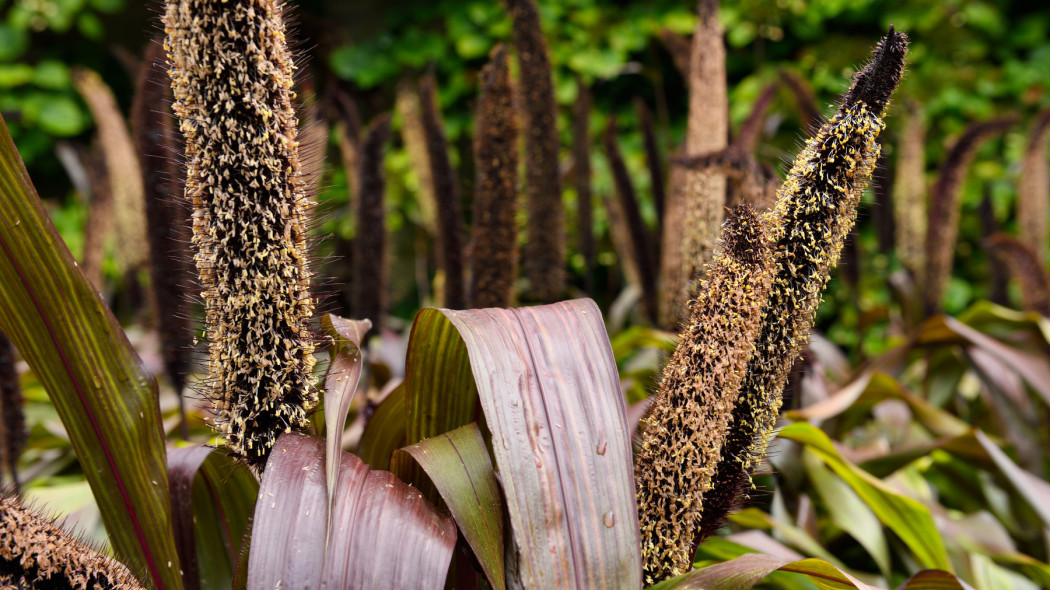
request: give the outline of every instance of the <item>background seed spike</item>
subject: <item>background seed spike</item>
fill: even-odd
[[[756,341],[756,352],[749,362],[733,414],[733,427],[728,433],[713,480],[711,492],[706,495],[697,543],[719,530],[729,513],[748,499],[751,472],[762,459],[782,402],[781,395],[789,372],[806,343],[824,287],[838,259],[845,238],[853,226],[860,197],[869,180],[878,154],[877,138],[883,126],[881,117],[888,98],[887,84],[891,92],[904,67],[907,37],[892,30],[875,49],[875,58],[853,81],[879,91],[849,92],[856,102],[841,104],[833,118],[821,128],[798,155],[778,195],[777,207],[765,215],[777,253],[775,274]],[[871,76],[887,77],[884,82]]]
[[[664,171],[652,114],[644,100],[636,96],[634,102],[635,110],[639,120],[639,125],[643,140],[650,180],[652,199],[656,211],[657,221],[657,236],[663,223],[665,200]]]
[[[1045,263],[1050,233],[1050,163],[1048,163],[1047,144],[1050,133],[1050,108],[1046,108],[1039,113],[1032,124],[1022,166],[1018,189],[1017,217],[1021,240],[1031,248],[1039,261]]]
[[[358,192],[356,218],[358,230],[353,243],[355,251],[353,257],[354,314],[372,321],[371,335],[378,333],[386,310],[387,281],[387,238],[384,194],[385,188],[385,176],[383,166],[384,148],[390,137],[391,119],[387,113],[377,117],[366,130],[359,154],[358,167],[356,172]]]
[[[16,364],[16,356],[14,346],[4,333],[0,332],[0,474],[6,471],[10,477],[15,494],[19,492],[19,484],[17,462],[27,437],[23,400]]]
[[[644,579],[646,585],[687,572],[692,564],[694,540],[704,508],[704,495],[710,488],[712,475],[723,454],[723,442],[729,430],[736,427],[731,418],[759,327],[763,306],[774,272],[773,254],[764,223],[750,204],[738,206],[723,226],[719,251],[709,267],[696,299],[691,305],[691,316],[672,357],[665,368],[658,392],[648,415],[635,470],[641,529]]]
[[[421,116],[436,204],[436,223],[441,262],[444,273],[444,290],[441,306],[452,309],[466,309],[468,305],[465,280],[464,245],[465,240],[458,182],[449,156],[448,145],[441,116],[437,92],[436,79],[433,73],[428,73],[419,81],[419,93],[421,108]]]
[[[931,191],[929,215],[927,225],[926,253],[924,285],[924,306],[927,316],[940,312],[942,296],[949,280],[958,232],[960,210],[959,197],[969,168],[977,149],[983,141],[1008,128],[1016,121],[1016,117],[1009,116],[987,121],[972,123],[950,149]]]
[[[523,128],[525,139],[525,157],[527,232],[524,253],[524,266],[533,296],[541,302],[552,302],[560,298],[565,290],[565,223],[559,178],[557,120],[550,61],[535,0],[505,0],[513,22],[513,36],[520,68],[520,79],[518,87],[523,107]]]
[[[576,76],[577,98],[573,107],[573,175],[577,198],[577,222],[578,248],[584,260],[584,289],[587,294],[594,296],[594,275],[596,252],[596,247],[593,229],[593,199],[591,189],[591,175],[589,122],[592,104],[590,89],[580,76]]]
[[[481,71],[481,90],[477,108],[474,150],[477,170],[476,177],[474,211],[471,301],[474,308],[499,307],[511,307],[514,299],[514,282],[517,276],[518,254],[516,215],[518,194],[518,131],[513,102],[513,90],[510,79],[505,46],[499,45],[491,53],[489,62]]]
[[[696,170],[683,173],[680,182],[669,182],[661,250],[660,323],[666,327],[675,324],[691,294],[691,284],[698,278],[713,250],[722,221],[726,190],[726,176],[715,172]],[[724,32],[719,21],[719,0],[699,0],[697,11],[697,23],[692,40],[688,85],[689,93],[689,109],[684,150],[686,154],[702,154],[725,149],[728,144],[728,98],[726,74]]]
[[[23,506],[18,499],[5,495],[0,500],[0,586],[7,588],[88,588],[102,590],[136,590],[144,588],[123,564],[72,537],[51,520]]]
[[[188,291],[191,280],[190,258],[186,245],[190,239],[190,205],[182,198],[178,164],[175,159],[175,142],[171,115],[166,106],[173,102],[164,65],[164,52],[162,42],[155,40],[148,44],[137,84],[131,112],[132,137],[137,152],[140,156],[150,252],[151,292],[164,363],[169,380],[180,397],[180,411],[186,378],[191,366],[193,339],[189,306],[190,296]],[[187,435],[183,409],[183,439]]]
[[[123,115],[112,91],[96,72],[84,69],[76,69],[73,75],[74,84],[87,104],[98,127],[99,145],[105,164],[109,188],[113,204],[112,212],[116,239],[114,258],[122,274],[135,270],[149,263],[149,249],[142,246],[147,243],[146,218],[140,161]]]
[[[293,64],[285,38],[283,5],[274,0],[168,0],[164,19],[175,110],[185,139],[187,174],[185,193],[194,205],[193,242],[204,304],[210,357],[206,392],[215,412],[214,426],[226,439],[231,449],[253,466],[262,467],[279,433],[306,427],[308,414],[318,402],[312,383],[313,343],[308,323],[313,313],[306,245],[309,204],[298,151],[297,122],[292,103]]]
[[[646,315],[651,322],[656,323],[657,319],[658,301],[655,253],[652,238],[642,219],[636,192],[619,148],[615,117],[610,117],[607,125],[604,139],[606,152],[620,205],[629,234],[632,254],[635,259],[635,265],[638,271],[643,295],[643,303]]]
[[[985,239],[986,246],[1001,260],[1005,262],[1011,273],[1020,284],[1025,309],[1050,317],[1050,274],[1032,249],[1021,240],[1002,234],[997,234]]]
[[[897,109],[900,114],[897,139],[898,155],[896,163],[893,193],[895,224],[896,252],[903,265],[911,274],[916,284],[921,284],[925,266],[925,243],[927,228],[927,191],[925,177],[925,124],[919,104],[912,101],[906,101],[903,109],[900,102]]]

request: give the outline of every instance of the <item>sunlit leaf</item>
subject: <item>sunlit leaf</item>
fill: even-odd
[[[795,423],[784,428],[778,436],[807,445],[859,495],[884,525],[893,530],[910,549],[921,566],[936,569],[953,570],[943,543],[929,510],[914,499],[901,495],[879,480],[842,458],[825,433],[806,423]]]

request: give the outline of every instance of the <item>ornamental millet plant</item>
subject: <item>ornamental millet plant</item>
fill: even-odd
[[[279,433],[305,427],[318,396],[312,384],[313,348],[308,322],[313,314],[306,242],[308,201],[299,156],[292,87],[294,66],[286,43],[282,4],[274,0],[169,0],[163,19],[176,113],[184,139],[187,172],[185,194],[193,206],[193,245],[205,309],[209,354],[209,376],[204,390],[215,414],[213,423],[233,451],[253,466],[263,465]]]
[[[708,268],[708,278],[692,307],[690,320],[665,372],[644,433],[641,452],[635,460],[645,582],[649,584],[689,571],[694,545],[720,528],[729,512],[746,500],[751,486],[750,474],[763,456],[782,402],[781,394],[791,368],[806,343],[823,290],[856,218],[857,205],[879,154],[878,139],[886,106],[903,73],[908,37],[891,29],[875,50],[872,62],[856,75],[837,111],[800,153],[779,192],[776,207],[759,219],[744,209],[723,231],[720,256]],[[773,261],[766,271],[767,256]]]

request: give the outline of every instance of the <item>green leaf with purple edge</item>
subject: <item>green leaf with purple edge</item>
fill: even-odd
[[[8,335],[46,389],[68,433],[96,501],[116,555],[135,572],[143,572],[156,587],[165,590],[182,589],[179,560],[173,535],[165,446],[155,381],[143,366],[111,312],[81,271],[47,216],[2,118],[0,118],[0,329]]]
[[[230,457],[221,449],[199,446],[189,447],[169,447],[168,454],[175,536],[186,589],[225,590],[230,589],[241,541],[259,488],[257,480],[244,464]]]
[[[452,519],[441,515],[417,490],[401,482],[392,473],[372,470],[356,456],[342,452],[330,540],[326,547],[326,524],[329,520],[324,468],[325,446],[321,439],[289,432],[279,438],[266,465],[255,510],[247,584],[248,589],[293,588],[443,588],[456,540],[456,528]]]
[[[410,455],[428,475],[448,507],[464,538],[470,546],[492,587],[498,590],[505,589],[503,507],[498,484],[483,436],[476,422],[406,447],[398,451]]]
[[[193,484],[199,469],[212,450],[206,447],[197,446],[180,448],[168,447],[168,470],[172,509],[174,537],[179,556],[184,586],[186,590],[197,590],[201,588],[196,536],[194,526]]]
[[[641,587],[640,543],[629,432],[616,367],[600,310],[590,299],[581,299],[549,305],[514,309],[442,310],[464,341],[489,431],[511,526],[506,549],[507,586],[511,588],[562,588]]]
[[[805,445],[816,454],[863,499],[883,524],[892,530],[909,547],[921,567],[951,571],[952,566],[932,516],[927,508],[917,501],[893,490],[885,484],[841,457],[826,434],[808,423],[794,423],[783,428],[778,436]]]
[[[373,469],[390,469],[392,453],[406,444],[405,426],[406,404],[406,391],[403,383],[395,388],[376,408],[366,424],[356,454]]]
[[[333,505],[339,473],[342,436],[350,406],[359,385],[363,362],[361,347],[362,338],[372,327],[371,320],[350,320],[331,314],[326,314],[321,321],[324,332],[333,342],[331,353],[333,357],[326,376],[324,395],[326,447],[326,483],[329,501],[329,515]]]
[[[212,450],[203,463],[193,484],[193,491],[198,560],[200,564],[202,589],[226,590],[232,587],[234,573],[259,489],[259,482],[253,473],[240,461],[228,455],[225,449],[220,447]]]
[[[405,444],[412,444],[474,422],[478,417],[478,392],[468,359],[467,350],[455,327],[446,319],[440,309],[426,308],[418,313],[413,324],[406,357],[406,370],[404,384],[406,406],[405,425]],[[411,459],[395,455],[391,462],[391,470],[403,480],[416,486],[432,501],[438,501],[437,491],[427,477]]]

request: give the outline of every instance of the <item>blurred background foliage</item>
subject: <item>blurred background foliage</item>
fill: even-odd
[[[874,41],[891,24],[912,35],[911,66],[897,97],[897,111],[906,99],[921,104],[928,127],[926,162],[930,181],[949,144],[969,122],[1015,112],[1023,118],[1008,134],[982,145],[965,185],[960,243],[944,309],[955,314],[989,293],[987,258],[979,245],[983,230],[977,208],[988,193],[1000,227],[1012,232],[1017,177],[1030,115],[1050,103],[1045,75],[1050,69],[1050,11],[1031,3],[1007,1],[861,1],[749,0],[724,5],[732,129],[746,118],[762,89],[787,69],[808,80],[825,112]],[[0,0],[0,105],[21,152],[67,243],[77,252],[86,201],[62,167],[59,146],[66,142],[89,143],[94,129],[91,115],[73,86],[70,70],[81,65],[99,71],[125,109],[129,104],[140,57],[150,37],[161,34],[157,4],[106,0]],[[354,96],[364,121],[393,109],[398,82],[416,80],[428,67],[435,70],[454,164],[459,168],[464,203],[472,202],[471,124],[479,71],[494,44],[511,40],[511,24],[500,3],[482,0],[402,1],[397,2],[305,0],[294,9],[301,58],[299,74],[321,94],[328,85],[339,85]],[[595,104],[590,125],[595,144],[609,116],[616,115],[626,162],[642,198],[642,213],[652,227],[656,220],[634,98],[641,97],[654,112],[662,149],[671,154],[684,134],[687,99],[684,82],[659,34],[663,29],[689,36],[695,23],[694,5],[681,1],[540,0],[539,4],[552,59],[564,164],[570,165],[570,117],[579,77],[594,90]],[[892,232],[889,204],[876,203],[869,189],[856,232],[856,247],[848,250],[818,317],[818,328],[858,360],[894,345],[888,277],[899,266],[880,233]],[[419,180],[397,135],[387,160],[389,229],[395,232],[392,313],[407,320],[425,300],[412,280],[417,241],[407,229],[422,223],[418,203]],[[783,171],[806,131],[789,92],[781,85],[766,118],[757,157]],[[326,207],[322,231],[350,238],[354,228],[346,212],[347,181],[336,154],[338,131],[333,131],[318,200]],[[621,287],[603,208],[596,207],[595,232],[600,239],[598,284],[611,287],[591,295],[607,308]],[[593,187],[597,198],[614,191],[605,154],[595,148]],[[891,112],[883,146],[890,169],[880,171],[876,183],[891,183],[898,118]],[[575,191],[565,182],[567,211],[574,211]],[[569,261],[578,279],[584,261],[577,252]]]

